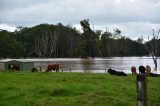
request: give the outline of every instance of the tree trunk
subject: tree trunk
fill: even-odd
[[[157,59],[153,59],[155,66],[154,70],[157,71]]]
[[[155,65],[155,69],[157,72],[157,60],[154,60]]]

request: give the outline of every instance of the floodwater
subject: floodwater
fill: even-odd
[[[90,59],[72,58],[52,58],[34,59],[15,59],[13,60],[26,61],[32,61],[34,62],[34,66],[39,69],[40,67],[42,70],[42,71],[46,70],[48,64],[55,64],[55,63],[60,65],[60,71],[63,71],[61,70],[68,72],[66,71],[77,72],[86,72],[101,73],[105,73],[106,69],[107,71],[109,67],[110,68],[114,69],[118,71],[122,71],[126,73],[131,73],[130,69],[133,65],[137,67],[137,70],[140,65],[145,65],[143,66],[150,65],[153,72],[154,70],[154,64],[152,58],[153,57],[109,57],[107,58],[98,58]],[[160,73],[160,58],[158,58],[158,71],[156,72]],[[14,59],[2,59],[4,60],[0,60],[0,62],[8,61]]]

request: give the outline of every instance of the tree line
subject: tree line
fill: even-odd
[[[83,58],[92,57],[100,57],[121,56],[141,56],[152,55],[150,51],[151,46],[155,46],[156,44],[156,53],[158,57],[160,54],[160,39],[158,38],[153,38],[144,43],[143,42],[143,38],[141,37],[136,40],[133,40],[123,35],[122,36],[121,30],[117,29],[117,28],[112,32],[110,32],[106,27],[106,31],[102,32],[101,30],[95,30],[91,29],[90,24],[88,19],[86,19],[81,21],[80,20],[80,24],[83,32],[78,31],[76,28],[69,25],[64,25],[60,23],[56,25],[48,24],[43,24],[37,25],[33,27],[27,28],[29,27],[18,27],[17,30],[13,32],[9,32],[5,30],[0,30],[0,58],[7,58],[7,57],[11,58],[42,57],[60,58],[67,57],[79,57]],[[154,43],[157,42],[159,43]]]

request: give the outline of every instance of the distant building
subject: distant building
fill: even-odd
[[[27,71],[31,71],[31,70],[34,66],[34,62],[30,61],[22,60],[11,60],[7,61],[1,61],[0,64],[0,70],[18,70]]]

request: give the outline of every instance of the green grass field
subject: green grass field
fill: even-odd
[[[129,75],[125,77],[112,76],[108,74],[83,73],[41,73],[21,72],[0,72],[0,106],[136,106],[136,76]],[[149,77],[147,78],[148,86],[148,106],[160,106],[160,91],[159,93],[160,86],[160,78],[155,78]]]

